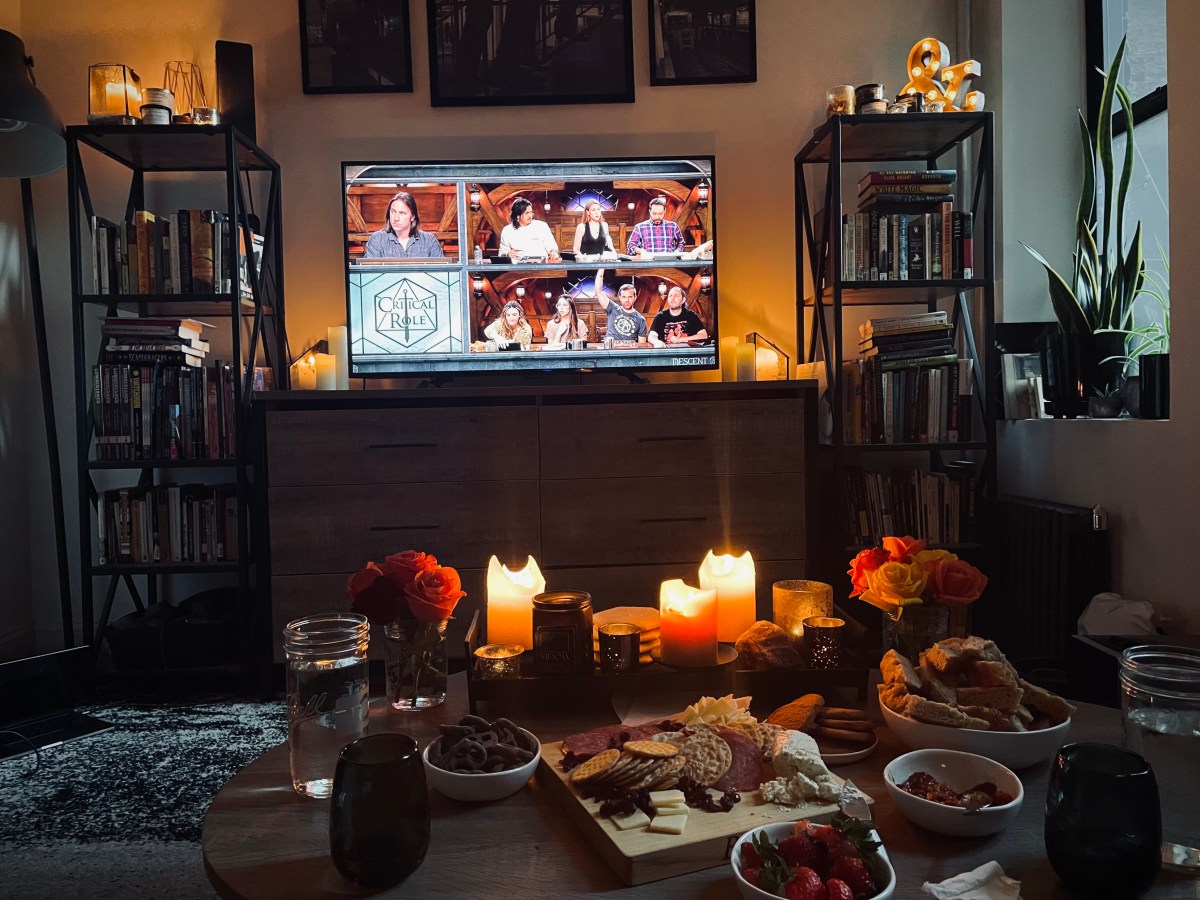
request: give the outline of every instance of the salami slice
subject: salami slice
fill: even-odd
[[[732,753],[732,759],[729,769],[712,787],[717,790],[751,791],[759,787],[761,777],[762,759],[761,752],[756,743],[739,731],[728,728],[721,728],[717,735],[728,744]]]
[[[640,740],[648,737],[640,728],[618,724],[600,726],[589,731],[570,735],[563,739],[562,746],[564,752],[570,752],[581,760],[592,756],[611,747],[618,747],[626,740]]]

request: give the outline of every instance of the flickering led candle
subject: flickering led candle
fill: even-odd
[[[546,590],[546,583],[533,557],[529,556],[526,564],[521,570],[511,571],[493,555],[489,560],[487,576],[487,637],[490,643],[515,644],[533,648],[532,598]]]
[[[799,646],[804,633],[804,619],[815,616],[830,616],[833,610],[832,586],[822,582],[806,580],[787,580],[774,583],[772,595],[773,622],[788,634],[794,645]]]
[[[490,680],[520,677],[520,658],[524,650],[524,646],[513,644],[488,644],[477,648],[474,652],[476,677],[483,680]]]
[[[733,643],[756,622],[756,587],[754,562],[749,550],[739,557],[728,554],[715,554],[711,549],[699,567],[700,588],[715,590],[717,598],[717,639],[722,642]]]
[[[307,354],[291,366],[291,385],[294,390],[316,390],[316,365],[315,354]]]
[[[336,360],[333,355],[325,353],[314,353],[315,362],[316,390],[335,390],[337,386],[336,369]]]
[[[737,343],[735,352],[736,366],[736,381],[754,381],[756,373],[756,354],[754,344],[750,343]]]
[[[714,666],[717,662],[717,606],[716,591],[693,588],[678,578],[662,582],[660,589],[660,619],[661,661],[667,666],[686,667]]]

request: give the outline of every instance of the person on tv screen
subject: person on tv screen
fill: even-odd
[[[672,253],[681,251],[685,244],[685,239],[677,224],[673,221],[665,218],[666,202],[663,197],[655,197],[649,204],[649,219],[634,226],[628,241],[628,253],[632,256],[645,256],[657,253]]]
[[[443,258],[444,254],[439,241],[434,235],[420,229],[420,220],[415,200],[410,193],[401,190],[390,199],[388,206],[385,227],[371,235],[365,248],[364,258],[370,259],[393,258]]]
[[[632,283],[625,283],[618,290],[618,302],[612,302],[598,285],[596,295],[602,306],[606,310],[607,320],[606,334],[612,336],[616,342],[646,344],[647,324],[644,315],[633,307],[638,293]]]
[[[673,344],[685,344],[691,341],[703,341],[708,339],[707,331],[698,315],[686,307],[686,300],[683,288],[677,285],[671,287],[666,297],[666,307],[655,316],[648,335],[649,343],[656,347],[663,347]]]
[[[514,300],[510,300],[502,306],[501,315],[484,329],[485,336],[503,348],[515,343],[527,348],[532,342],[532,328],[525,316],[521,304]]]
[[[587,340],[588,330],[586,323],[578,314],[574,303],[570,296],[564,294],[557,299],[555,315],[547,322],[545,329],[545,336],[548,344],[562,344],[569,340],[576,339]]]
[[[533,205],[527,198],[517,197],[513,202],[510,212],[510,224],[504,227],[501,232],[499,252],[513,259],[538,259],[553,262],[560,262],[559,248],[548,225],[544,222],[534,220]]]
[[[614,245],[606,222],[603,217],[603,210],[598,200],[593,199],[586,204],[583,220],[578,225],[575,231],[573,249],[577,258],[581,256],[598,256],[605,252],[615,253]]]

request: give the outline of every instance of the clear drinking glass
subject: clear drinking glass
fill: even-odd
[[[1200,848],[1200,783],[1196,762],[1200,757],[1200,650],[1162,645],[1143,645],[1125,649],[1120,661],[1123,743],[1126,748],[1144,757],[1154,770],[1160,790],[1163,836],[1167,841]]]
[[[348,743],[365,735],[368,716],[368,662],[369,622],[364,615],[345,613],[315,615],[291,621],[284,629],[284,645],[287,661],[288,736],[292,785],[299,794],[316,798],[330,796],[339,751]]]

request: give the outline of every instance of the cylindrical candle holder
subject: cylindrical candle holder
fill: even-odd
[[[614,623],[598,626],[599,657],[601,672],[607,674],[634,672],[639,665],[641,628],[637,625],[624,623]]]
[[[220,118],[219,113],[215,108],[209,107],[193,107],[192,112],[192,124],[199,125],[216,125],[220,123]]]
[[[816,616],[830,616],[833,611],[833,587],[826,583],[808,580],[786,580],[774,583],[772,591],[772,610],[774,623],[787,632],[794,646],[799,647],[804,633],[804,619]]]
[[[525,649],[519,644],[489,644],[477,648],[474,652],[475,677],[482,680],[494,680],[520,677],[520,658]]]
[[[823,616],[813,616],[803,620],[805,655],[808,666],[812,669],[831,669],[841,666],[842,638],[845,621],[839,618]]]
[[[840,114],[850,115],[855,113],[855,85],[835,85],[827,90],[827,117]]]

